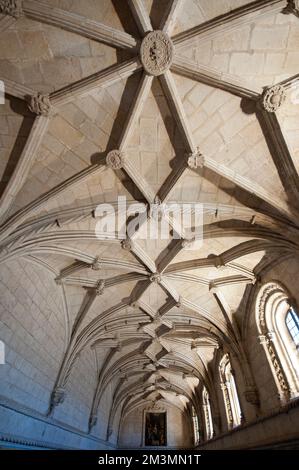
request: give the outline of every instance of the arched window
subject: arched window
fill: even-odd
[[[297,351],[299,348],[299,320],[298,315],[295,311],[293,307],[290,307],[287,313],[285,321],[291,337],[293,340],[295,344]]]
[[[207,390],[206,387],[203,387],[202,397],[203,405],[203,409],[205,421],[206,439],[208,440],[212,438],[213,436],[213,426],[211,410],[209,395]]]
[[[223,393],[228,425],[229,429],[231,429],[241,424],[242,416],[236,385],[228,354],[225,354],[220,362],[219,367],[220,374],[221,386]]]
[[[193,424],[194,440],[194,444],[195,446],[199,444],[200,440],[200,436],[199,423],[198,417],[193,406],[192,407],[192,420]]]
[[[264,285],[260,290],[257,300],[256,318],[259,334],[259,339],[267,356],[278,390],[281,402],[283,403],[299,395],[299,320],[298,315],[286,290],[279,282],[272,282]]]

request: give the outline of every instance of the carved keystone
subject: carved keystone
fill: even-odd
[[[173,59],[174,51],[173,43],[166,33],[159,30],[148,33],[141,43],[140,54],[141,61],[146,72],[150,75],[154,76],[158,76],[162,74],[170,68]]]

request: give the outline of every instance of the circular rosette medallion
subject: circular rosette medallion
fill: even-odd
[[[162,74],[167,70],[168,70],[172,62],[173,56],[173,44],[171,40],[168,35],[161,31],[157,30],[149,33],[147,35],[143,40],[141,45],[140,52],[141,61],[146,72],[151,75],[158,76]]]

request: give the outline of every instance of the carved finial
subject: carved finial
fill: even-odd
[[[99,280],[97,284],[95,289],[96,293],[97,296],[102,295],[103,295],[105,287],[105,280]]]
[[[132,249],[132,242],[128,239],[124,239],[123,241],[122,239],[121,245],[123,249],[127,251],[131,251]]]
[[[18,18],[23,15],[22,2],[22,0],[0,0],[0,13],[11,16],[15,18]]]
[[[280,85],[276,85],[274,86],[269,88],[265,90],[262,96],[262,100],[261,103],[263,108],[267,111],[272,113],[278,110],[286,100],[286,91],[284,87]]]
[[[158,273],[154,273],[150,276],[150,280],[152,283],[156,283],[159,284],[161,281],[161,275]]]
[[[113,150],[109,152],[106,157],[106,163],[110,168],[114,170],[118,170],[122,168],[123,166],[123,160],[124,158],[123,153],[118,150]]]
[[[182,306],[182,299],[180,296],[179,299],[177,303],[176,302],[176,307],[179,308],[183,307]]]
[[[100,257],[97,256],[94,260],[92,264],[91,265],[92,270],[99,271],[101,268],[101,264]]]
[[[36,93],[38,94],[29,97],[28,100],[28,106],[31,112],[36,113],[34,114],[45,116],[49,116],[53,108],[52,107],[50,100],[49,95],[44,95],[41,93]]]
[[[187,163],[189,167],[189,168],[194,169],[203,168],[203,167],[205,163],[204,157],[199,150],[198,148],[194,153],[191,153],[187,154]]]
[[[63,282],[62,278],[58,277],[54,279],[56,280],[55,281],[56,285],[60,286],[64,283]]]

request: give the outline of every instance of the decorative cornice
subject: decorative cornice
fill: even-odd
[[[28,104],[29,110],[37,115],[41,115],[47,117],[52,113],[53,109],[53,108],[50,101],[49,95],[38,92],[38,93],[29,97],[28,98]]]
[[[23,15],[22,2],[22,0],[0,0],[0,13],[14,17],[14,18],[18,18]]]
[[[113,150],[109,152],[106,157],[106,165],[112,169],[115,170],[119,170],[123,168],[124,158],[124,154],[118,150]]]
[[[271,113],[276,112],[282,105],[285,102],[286,98],[286,92],[285,88],[281,85],[276,85],[274,86],[266,89],[263,94],[262,97],[261,102],[263,109]]]

